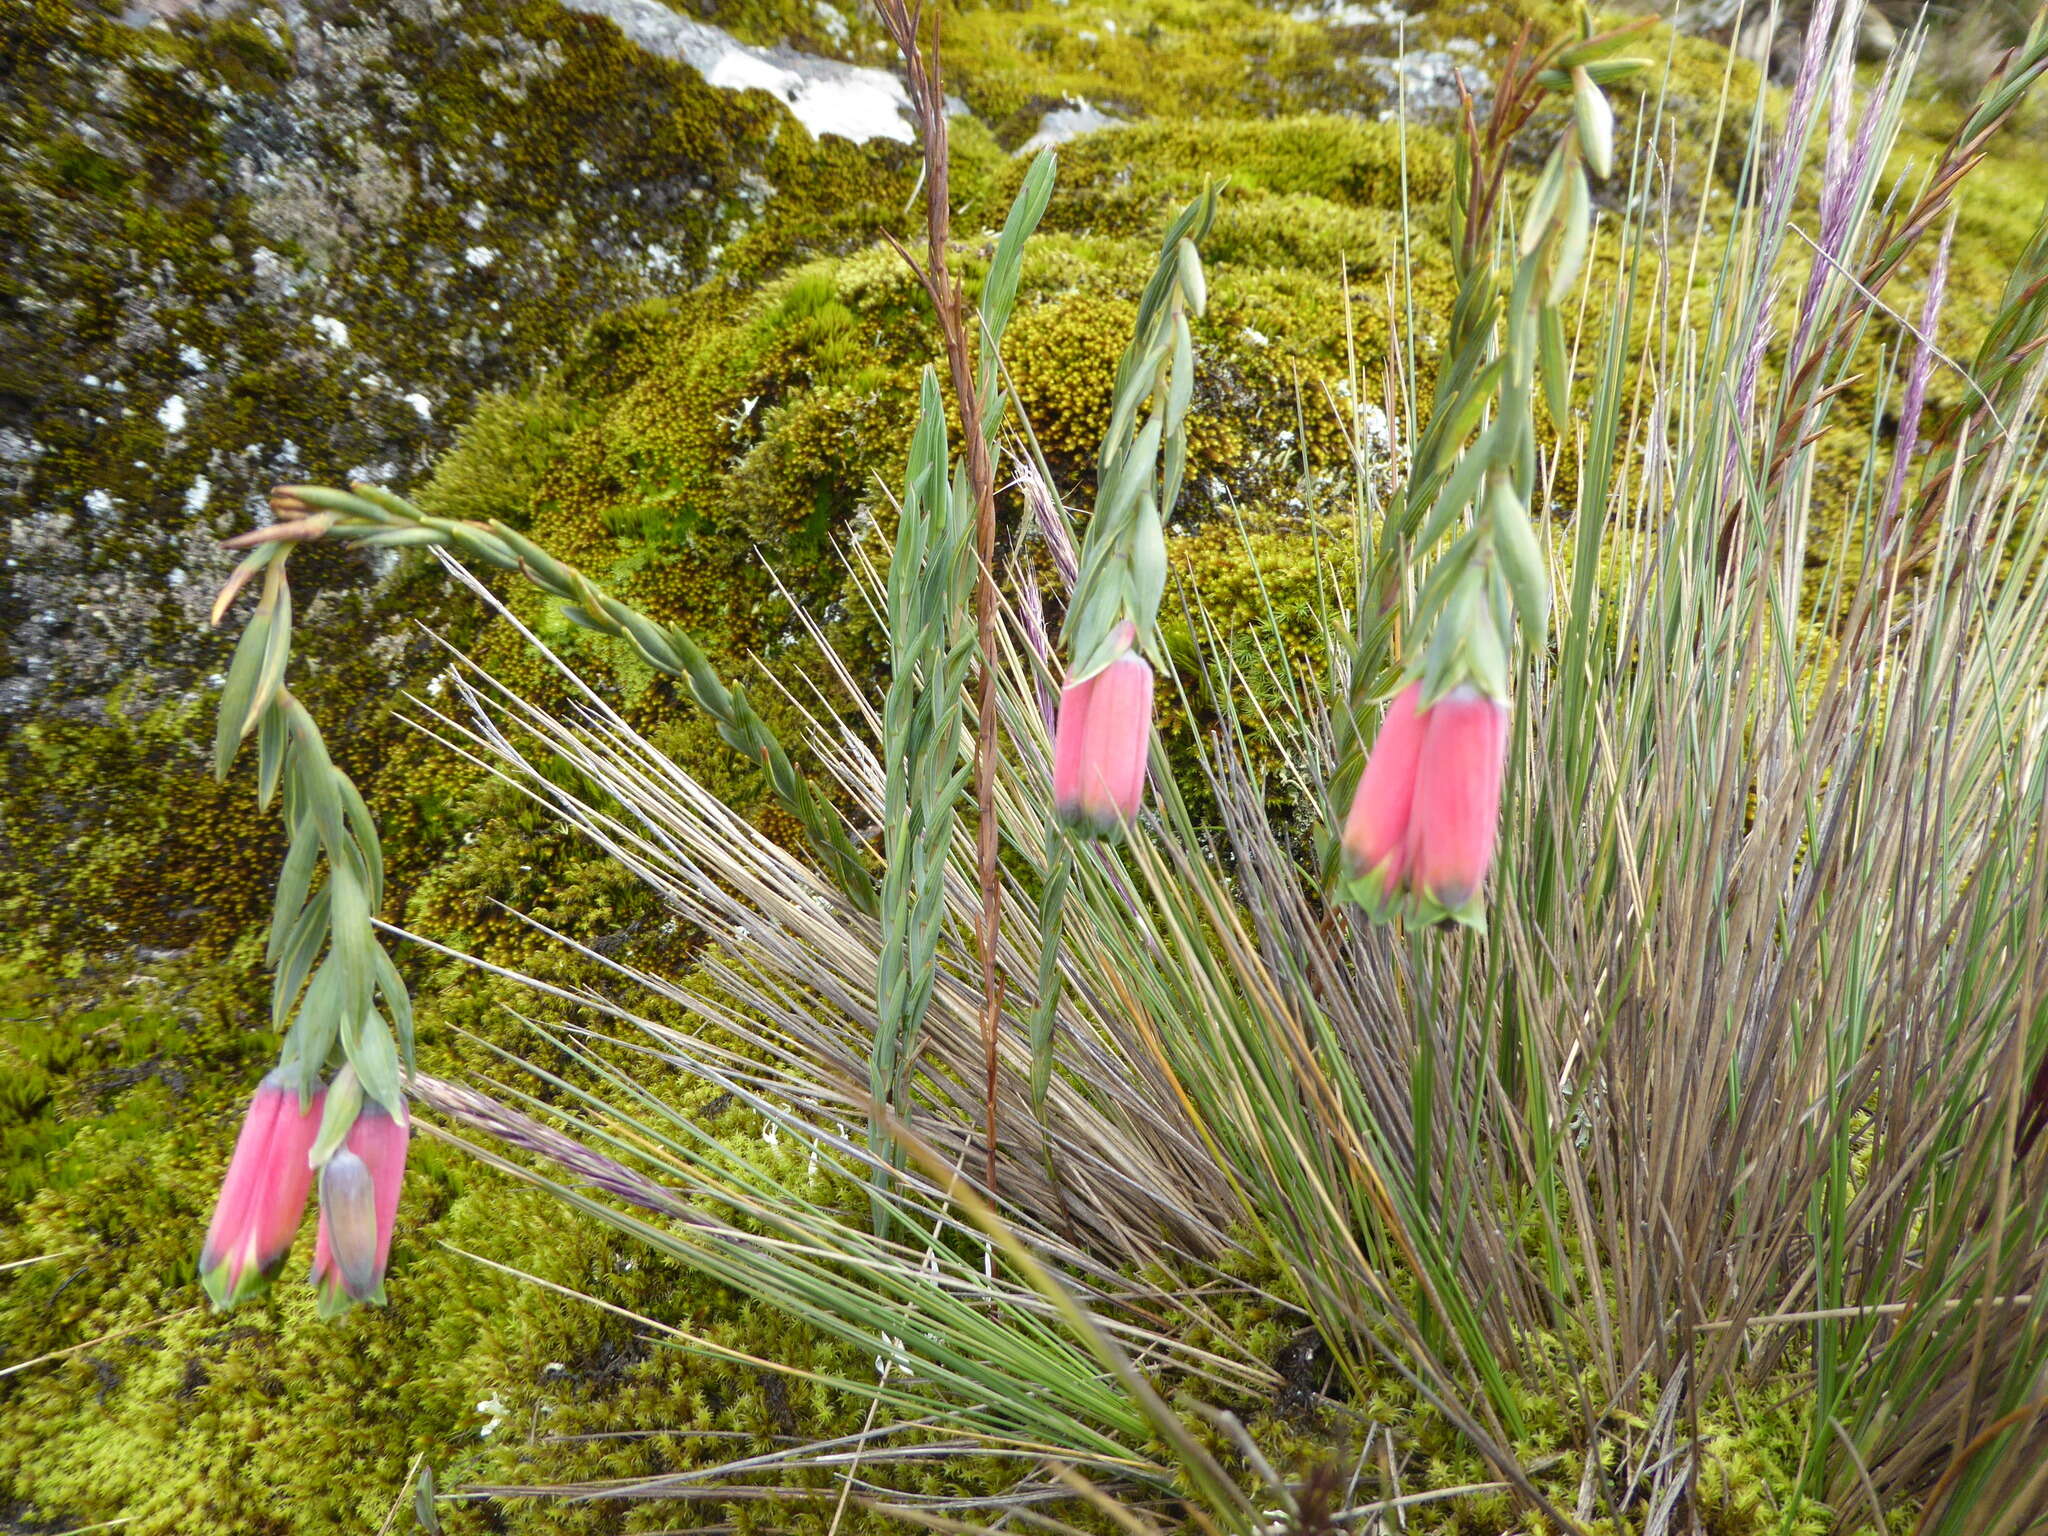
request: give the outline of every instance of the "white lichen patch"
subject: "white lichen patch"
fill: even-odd
[[[1064,143],[1081,135],[1116,125],[1121,120],[1105,113],[1083,98],[1069,98],[1069,104],[1049,111],[1042,116],[1038,130],[1022,147],[1021,153],[1034,154],[1041,149]]]
[[[859,144],[877,138],[909,143],[913,140],[907,97],[899,79],[890,71],[847,64],[784,47],[764,48],[744,44],[720,28],[680,16],[656,0],[564,0],[569,9],[610,19],[628,39],[650,52],[691,65],[714,87],[733,90],[760,90],[782,102],[813,136],[838,135]]]

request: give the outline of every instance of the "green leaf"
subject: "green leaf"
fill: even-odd
[[[1151,346],[1141,357],[1134,351],[1127,353],[1119,373],[1110,419],[1098,456],[1098,495],[1132,449],[1131,439],[1139,410],[1151,395],[1159,365],[1166,360],[1169,342],[1163,340]]]
[[[1173,318],[1172,348],[1169,379],[1165,408],[1165,432],[1177,435],[1192,397],[1193,379],[1192,343],[1186,314],[1176,314]]]
[[[361,1081],[364,1093],[396,1117],[404,1115],[404,1104],[397,1059],[390,1032],[380,1014],[374,1009],[366,1008],[343,1020],[343,1049]]]
[[[1206,279],[1198,249],[1193,240],[1183,237],[1177,245],[1178,281],[1189,311],[1198,318],[1206,309]]]
[[[1000,342],[1014,307],[1026,244],[1042,218],[1052,193],[1056,174],[1056,157],[1051,149],[1041,150],[1027,171],[1007,217],[982,290],[979,307],[980,322],[979,379],[985,401],[994,392]]]
[[[1487,486],[1487,513],[1493,536],[1494,548],[1510,590],[1525,635],[1532,646],[1542,644],[1547,635],[1549,615],[1549,586],[1544,560],[1529,513],[1504,474],[1490,475]]]
[[[431,1464],[423,1463],[415,1489],[413,1507],[414,1517],[419,1526],[431,1536],[440,1536],[442,1528],[435,1505],[436,1487],[435,1476]]]
[[[1488,429],[1459,460],[1444,482],[1427,518],[1416,538],[1415,548],[1418,553],[1426,552],[1436,544],[1478,495],[1483,477],[1491,459],[1491,447],[1500,428],[1496,425]]]
[[[382,906],[385,872],[380,840],[374,820],[356,785],[348,775],[335,770],[332,775],[355,844],[361,855],[368,886],[368,904],[373,911]]]
[[[386,528],[363,535],[354,541],[366,547],[399,547],[444,545],[449,541],[446,535],[435,529],[414,527]]]
[[[1473,604],[1464,636],[1464,656],[1476,685],[1490,697],[1501,699],[1509,696],[1506,650],[1491,605],[1482,599]]]
[[[1614,154],[1614,116],[1612,108],[1586,68],[1577,66],[1571,70],[1577,138],[1587,164],[1595,176],[1604,180],[1612,173]]]
[[[1446,601],[1428,645],[1424,661],[1422,705],[1427,709],[1464,678],[1459,662],[1467,657],[1478,625],[1490,622],[1486,613],[1483,571],[1475,565],[1463,571]]]
[[[1176,432],[1168,438],[1164,449],[1159,504],[1162,516],[1169,516],[1176,504],[1184,475],[1186,452],[1186,438],[1184,433]]]
[[[308,1164],[316,1168],[328,1161],[342,1145],[359,1114],[363,1096],[361,1082],[356,1073],[344,1068],[329,1086],[324,1104],[321,1122],[315,1142],[308,1152]]]
[[[289,724],[286,712],[276,707],[264,710],[259,723],[258,740],[259,744],[258,807],[267,809],[277,791],[289,744]]]
[[[306,901],[320,846],[316,828],[310,816],[302,816],[293,827],[286,857],[282,866],[274,894],[270,928],[271,934],[266,963],[275,965],[289,945]]]
[[[1453,612],[1470,585],[1467,579],[1472,573],[1472,562],[1482,546],[1479,531],[1471,528],[1455,540],[1431,570],[1417,599],[1414,624],[1417,635],[1440,635],[1448,619],[1454,629],[1459,619]]]
[[[1562,437],[1568,420],[1570,401],[1568,365],[1561,310],[1555,305],[1542,305],[1538,318],[1538,354],[1546,404],[1553,422]]]
[[[1141,490],[1156,476],[1163,421],[1158,414],[1149,417],[1129,453],[1118,464],[1115,478],[1103,487],[1095,518],[1108,538],[1119,539],[1124,533],[1122,523],[1133,507]],[[1096,530],[1091,526],[1091,539]]]
[[[272,619],[270,613],[259,608],[246,624],[230,663],[218,710],[214,755],[215,780],[224,782],[246,726],[249,703],[262,670]]]
[[[273,981],[273,1028],[282,1029],[300,989],[329,936],[330,892],[323,886],[301,910],[277,958]]]
[[[288,584],[278,578],[275,588],[274,607],[266,633],[261,667],[246,705],[239,735],[245,737],[271,702],[288,666],[292,631],[292,602]]]
[[[1564,190],[1566,166],[1561,142],[1547,160],[1528,208],[1525,222],[1520,233],[1520,255],[1526,257],[1538,248],[1547,234],[1550,221]]]
[[[1166,545],[1159,510],[1149,494],[1141,494],[1130,536],[1130,581],[1133,616],[1142,632],[1149,633],[1156,620],[1165,585],[1167,561]]]
[[[1478,372],[1466,388],[1455,406],[1445,414],[1442,435],[1436,440],[1441,449],[1455,448],[1475,428],[1497,396],[1499,383],[1505,371],[1507,359],[1494,358]]]
[[[292,1029],[288,1045],[308,1072],[322,1072],[332,1051],[339,1025],[339,974],[331,960],[319,967],[307,988]]]
[[[1605,86],[1622,82],[1652,66],[1653,60],[1637,57],[1624,57],[1591,60],[1579,65],[1595,85]],[[1538,73],[1538,82],[1547,89],[1560,92],[1573,90],[1574,82],[1569,68],[1551,68]]]
[[[409,1073],[413,1068],[415,1032],[413,1008],[408,991],[385,947],[379,942],[372,947],[378,990],[395,1024],[402,1062]]]
[[[345,860],[330,861],[329,889],[332,893],[330,928],[332,943],[328,967],[338,972],[339,1008],[344,1017],[355,1017],[370,1006],[375,978],[370,952],[375,946],[369,919],[367,895],[358,872]]]
[[[1569,298],[1579,279],[1591,240],[1590,196],[1583,167],[1574,164],[1567,176],[1561,228],[1555,254],[1555,262],[1545,298],[1548,304],[1559,305]]]

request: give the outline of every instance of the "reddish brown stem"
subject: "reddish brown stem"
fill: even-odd
[[[929,54],[921,46],[923,8],[903,0],[881,0],[877,10],[904,60],[906,84],[923,149],[927,208],[927,260],[917,272],[936,310],[960,415],[968,481],[976,502],[976,616],[980,671],[976,742],[977,866],[981,903],[975,928],[983,995],[980,1024],[985,1066],[986,1185],[992,1197],[996,1192],[998,1147],[998,1028],[1004,989],[997,953],[1002,893],[994,796],[997,722],[994,658],[997,597],[994,574],[997,529],[993,466],[975,370],[977,352],[964,316],[964,293],[945,260],[950,238],[949,144],[940,50],[939,13],[933,13]]]

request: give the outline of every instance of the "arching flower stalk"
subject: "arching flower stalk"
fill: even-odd
[[[1407,493],[1378,533],[1366,575],[1348,707],[1338,711],[1340,760],[1333,787],[1337,886],[1376,918],[1484,925],[1483,885],[1492,861],[1506,758],[1515,624],[1532,649],[1548,638],[1549,592],[1546,561],[1529,513],[1537,476],[1535,397],[1540,383],[1553,424],[1567,420],[1569,382],[1561,307],[1578,286],[1591,243],[1590,176],[1612,171],[1614,118],[1601,86],[1634,74],[1644,61],[1610,56],[1632,29],[1596,36],[1582,12],[1582,37],[1530,59],[1512,59],[1484,133],[1468,110],[1453,182],[1453,255],[1461,285],[1431,414],[1415,445]],[[1499,216],[1509,145],[1547,91],[1571,96],[1574,117],[1544,167],[1510,246]],[[1392,666],[1402,568],[1440,546],[1405,624],[1406,663]],[[1367,717],[1392,694],[1370,755],[1359,752]]]
[[[1191,320],[1206,308],[1206,281],[1198,248],[1213,223],[1218,188],[1210,187],[1169,225],[1116,376],[1110,421],[1098,456],[1097,503],[1081,548],[1061,637],[1070,659],[1053,730],[1055,825],[1049,829],[1039,905],[1040,953],[1029,1033],[1031,1102],[1042,1114],[1049,1088],[1062,979],[1060,961],[1065,907],[1075,851],[1069,834],[1114,838],[1140,808],[1149,756],[1154,678],[1147,651],[1157,652],[1156,622],[1166,576],[1165,520],[1177,501],[1186,455],[1186,417],[1194,389]]]
[[[229,666],[215,738],[215,774],[224,779],[243,738],[258,737],[258,804],[267,807],[281,789],[290,842],[274,898],[269,945],[274,1025],[285,1032],[278,1067],[260,1088],[221,1192],[200,1264],[209,1293],[222,1309],[259,1292],[290,1246],[314,1171],[320,1171],[324,1235],[315,1275],[327,1315],[358,1301],[379,1302],[403,1165],[404,1085],[413,1067],[413,1021],[408,990],[376,934],[372,918],[383,903],[384,869],[376,828],[357,786],[332,760],[317,723],[284,684],[291,647],[292,604],[286,564],[293,549],[319,539],[346,540],[374,547],[439,547],[524,576],[560,602],[571,620],[628,641],[651,666],[684,681],[731,745],[759,765],[851,905],[873,913],[877,895],[864,858],[831,805],[814,795],[741,689],[724,684],[687,633],[648,618],[505,526],[436,519],[379,487],[358,485],[349,491],[289,486],[271,494],[276,523],[226,541],[247,553],[215,601],[217,624],[243,589],[261,578],[260,595]],[[370,1246],[358,1242],[360,1180],[350,1165],[328,1172],[345,1145],[375,1182]],[[324,1102],[319,1139],[308,1155],[304,1120]],[[288,1141],[310,1165],[304,1182],[286,1168]],[[295,1097],[303,1112],[286,1132],[279,1103]],[[401,1128],[394,1157],[388,1130],[356,1132],[357,1125]],[[350,1220],[328,1220],[333,1202]]]
[[[1157,266],[1141,297],[1132,341],[1121,360],[1112,397],[1110,422],[1099,454],[1096,505],[1081,551],[1079,570],[1062,634],[1070,660],[1055,731],[1055,807],[1061,823],[1086,835],[1113,835],[1135,814],[1140,799],[1150,731],[1151,668],[1145,653],[1156,652],[1156,623],[1166,578],[1165,518],[1177,500],[1186,457],[1185,423],[1194,385],[1190,318],[1202,315],[1207,290],[1198,247],[1213,222],[1217,189],[1211,188],[1180,214],[1166,234]]]

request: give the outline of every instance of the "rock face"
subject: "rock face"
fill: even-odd
[[[416,478],[480,394],[544,368],[587,317],[702,280],[716,251],[755,213],[774,116],[625,41],[610,24],[541,3],[474,8],[421,0],[375,6],[281,0],[228,7],[163,1],[122,11],[38,0],[14,28],[0,111],[9,123],[0,206],[9,235],[0,323],[0,440],[10,544],[0,614],[0,725],[96,704],[120,681],[135,683],[126,707],[144,707],[210,673],[219,651],[194,622],[223,567],[211,540],[257,516],[268,483],[305,477]]]
[[[417,482],[481,397],[544,374],[597,316],[874,233],[845,182],[894,187],[910,152],[881,71],[741,45],[713,27],[681,19],[658,39],[646,10],[626,20],[683,58],[629,40],[611,19],[535,0],[472,7],[443,0],[161,0],[150,6],[35,0],[0,24],[0,553],[0,915],[55,944],[180,946],[198,936],[205,913],[82,911],[105,903],[48,868],[126,840],[102,761],[148,753],[172,800],[198,796],[198,735],[137,737],[147,719],[200,701],[226,661],[228,640],[204,626],[211,595],[228,569],[218,538],[266,519],[266,488],[295,480]],[[388,692],[405,674],[406,635],[370,610],[390,565],[322,556],[300,565],[308,672],[355,669],[358,691]],[[817,187],[837,204],[819,219],[773,193],[778,182]],[[818,140],[792,124],[778,93],[849,136]]]

